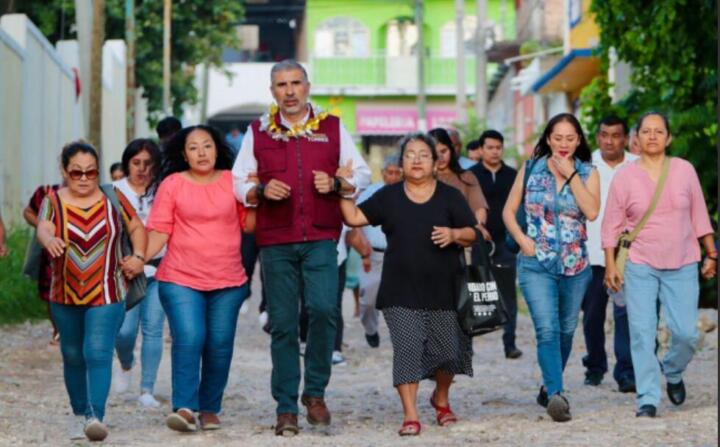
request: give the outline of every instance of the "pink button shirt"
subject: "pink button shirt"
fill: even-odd
[[[633,263],[644,264],[657,269],[677,269],[687,264],[699,261],[701,256],[698,238],[713,232],[710,220],[697,174],[693,166],[685,160],[672,157],[668,177],[658,203],[652,215],[631,246],[628,257]],[[613,248],[617,246],[618,237],[625,229],[632,230],[639,222],[651,203],[656,185],[645,170],[639,168],[638,161],[629,164],[621,169],[614,178],[611,184],[601,231],[603,248]]]
[[[148,220],[147,229],[169,234],[167,251],[157,271],[156,279],[203,291],[241,286],[248,280],[241,261],[241,224],[244,220],[245,209],[235,198],[231,171],[223,171],[221,177],[213,183],[205,185],[198,184],[178,173],[171,175],[163,181],[158,189]]]

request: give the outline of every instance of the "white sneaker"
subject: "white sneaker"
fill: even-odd
[[[247,311],[248,313],[250,307],[250,303],[248,299],[247,299],[245,300],[244,300],[239,311],[240,314],[243,315],[247,314]]]
[[[118,394],[124,393],[128,391],[132,377],[132,368],[127,371],[121,368],[118,369],[112,380],[113,384],[113,391]]]
[[[332,364],[335,366],[342,366],[346,364],[346,361],[344,357],[340,351],[333,351],[332,356]]]
[[[265,326],[267,324],[268,320],[268,313],[265,311],[264,311],[259,314],[258,319],[261,328]]]
[[[85,416],[73,415],[68,417],[67,424],[67,432],[70,440],[78,440],[85,439],[85,433],[84,431],[86,419]]]
[[[96,418],[91,418],[87,420],[84,429],[84,433],[88,440],[93,441],[101,441],[106,438],[108,434],[108,430],[106,426]]]
[[[157,401],[151,393],[144,392],[138,399],[138,402],[141,407],[148,408],[156,408],[160,406],[160,402]]]

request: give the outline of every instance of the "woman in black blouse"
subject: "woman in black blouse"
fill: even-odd
[[[418,418],[416,400],[420,380],[434,378],[437,385],[430,400],[435,409],[438,424],[442,426],[458,421],[449,405],[449,389],[455,374],[472,375],[472,341],[460,329],[455,309],[456,277],[460,264],[461,248],[472,244],[476,238],[474,227],[477,222],[465,199],[457,189],[436,180],[434,174],[437,157],[434,139],[424,134],[419,133],[406,136],[399,145],[405,181],[385,186],[358,207],[352,200],[341,200],[341,210],[348,226],[381,225],[388,241],[376,307],[382,310],[389,329],[393,348],[393,382],[399,393],[404,411],[404,422],[399,432],[400,436],[420,434],[421,427]],[[337,175],[345,174],[342,168]]]

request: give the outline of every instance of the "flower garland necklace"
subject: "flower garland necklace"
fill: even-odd
[[[275,140],[280,139],[287,142],[290,138],[307,137],[319,129],[320,120],[321,121],[328,117],[328,113],[314,105],[310,104],[311,113],[309,118],[305,123],[301,124],[295,125],[288,129],[284,129],[281,125],[278,124],[279,118],[279,109],[276,104],[272,104],[268,112],[263,115],[260,119],[260,130],[266,132]]]

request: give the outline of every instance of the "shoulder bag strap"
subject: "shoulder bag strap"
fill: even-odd
[[[127,233],[127,229],[125,227],[125,222],[122,216],[122,208],[114,188],[111,184],[100,185],[101,190],[110,201],[114,212],[118,218],[122,227],[122,231]]]
[[[670,157],[666,155],[661,171],[660,177],[659,177],[655,192],[649,207],[638,224],[636,226],[628,235],[625,239],[629,242],[632,242],[637,236],[649,219],[654,211],[656,207],[663,190],[669,171]]]

